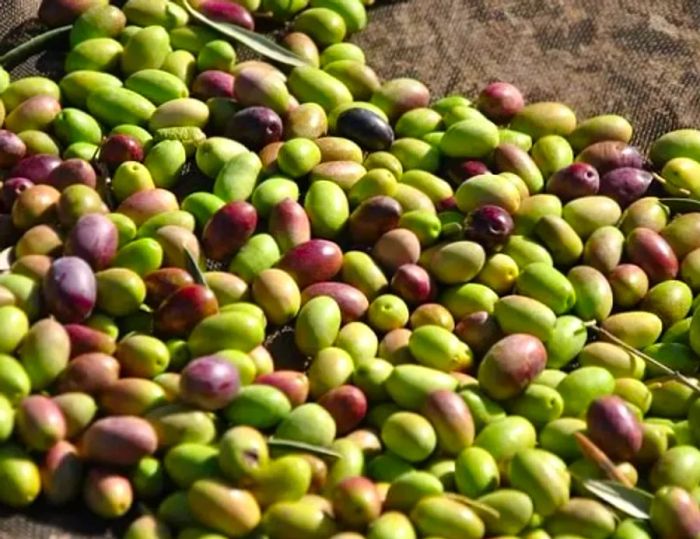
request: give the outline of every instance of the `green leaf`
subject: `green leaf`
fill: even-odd
[[[689,198],[660,198],[660,202],[668,208],[673,213],[677,213],[700,212],[700,200]]]
[[[180,0],[181,5],[187,10],[191,17],[200,23],[234,40],[268,58],[284,64],[296,67],[306,65],[308,65],[307,62],[289,50],[262,35],[238,26],[226,23],[213,21],[193,8],[188,0]]]
[[[627,487],[615,481],[587,479],[583,481],[584,487],[592,494],[629,516],[638,519],[650,519],[650,507],[653,499],[653,495],[641,489],[632,487]]]
[[[205,277],[201,270],[197,261],[194,256],[186,246],[184,250],[186,260],[187,270],[192,276],[196,284],[202,285],[208,287]]]
[[[52,41],[69,32],[73,26],[68,25],[49,30],[32,38],[12,49],[0,57],[0,65],[6,68],[10,68],[22,62],[33,55],[40,52]]]
[[[340,453],[324,447],[297,441],[271,437],[268,440],[268,446],[276,448],[283,449],[306,452],[309,453],[324,457],[339,459],[343,457]]]

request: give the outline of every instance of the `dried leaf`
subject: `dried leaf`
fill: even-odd
[[[585,458],[598,466],[606,475],[611,480],[616,481],[625,486],[633,486],[629,481],[617,468],[614,464],[600,448],[589,438],[581,432],[575,432],[574,437]]]

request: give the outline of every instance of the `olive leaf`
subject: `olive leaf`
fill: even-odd
[[[12,49],[0,57],[0,66],[7,68],[11,68],[37,53],[42,51],[49,43],[67,33],[71,30],[72,26],[68,25],[49,30],[34,37]]]
[[[673,213],[700,212],[700,200],[689,198],[662,198],[658,200]]]
[[[631,517],[639,519],[650,519],[650,507],[653,499],[653,495],[641,489],[633,487],[628,487],[614,481],[604,480],[587,479],[582,481],[584,488],[594,495],[620,511]]]
[[[486,514],[495,519],[500,519],[500,513],[494,508],[463,495],[455,493],[448,492],[444,495],[450,499],[467,506],[481,514]]]
[[[270,437],[267,442],[268,446],[280,449],[284,449],[305,452],[324,457],[328,457],[338,459],[342,458],[341,454],[330,449],[320,446],[297,441]]]
[[[186,262],[187,270],[193,278],[196,284],[202,285],[208,287],[205,276],[202,272],[196,259],[189,249],[186,247],[184,247],[184,251]]]
[[[262,35],[238,26],[226,23],[214,21],[194,9],[188,0],[179,0],[179,2],[189,14],[194,19],[201,24],[210,28],[234,40],[268,58],[287,65],[295,67],[308,65],[308,63],[288,49],[278,44]]]

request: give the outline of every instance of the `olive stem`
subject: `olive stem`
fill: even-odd
[[[589,438],[581,432],[575,432],[574,437],[585,458],[595,464],[605,473],[608,478],[619,482],[625,486],[629,487],[633,486],[629,480],[620,472],[606,454]]]
[[[694,381],[680,372],[672,369],[654,358],[642,352],[631,346],[607,330],[597,325],[595,321],[584,322],[585,326],[597,333],[604,336],[609,340],[621,347],[630,353],[635,355],[645,361],[645,362],[654,366],[669,376],[677,380],[693,390],[697,393],[700,393],[700,386]]]
[[[34,54],[40,52],[44,46],[54,39],[70,31],[72,26],[68,25],[49,30],[38,35],[21,44],[0,56],[0,66],[7,67],[12,67],[22,62]]]
[[[654,172],[652,175],[653,178],[660,183],[665,187],[669,186],[669,182],[659,174]],[[692,197],[692,193],[688,190],[684,188],[674,187],[672,188],[680,194],[688,197]]]

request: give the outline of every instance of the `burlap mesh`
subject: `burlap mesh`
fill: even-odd
[[[455,92],[473,95],[487,82],[498,79],[510,81],[521,88],[529,100],[558,99],[571,105],[581,118],[604,112],[616,112],[629,117],[636,129],[634,142],[644,147],[662,133],[675,128],[700,125],[700,2],[696,0],[380,0],[371,10],[370,27],[352,39],[366,50],[368,61],[382,77],[413,76],[427,83],[436,97]],[[25,513],[0,512],[0,539],[94,538],[119,536],[127,519],[109,528],[79,507],[52,509],[40,504]],[[29,20],[36,11],[39,0],[0,0],[0,35],[5,36],[0,51],[20,41],[39,27]],[[15,75],[41,72],[59,77],[62,55],[56,52],[37,57],[13,70]]]

